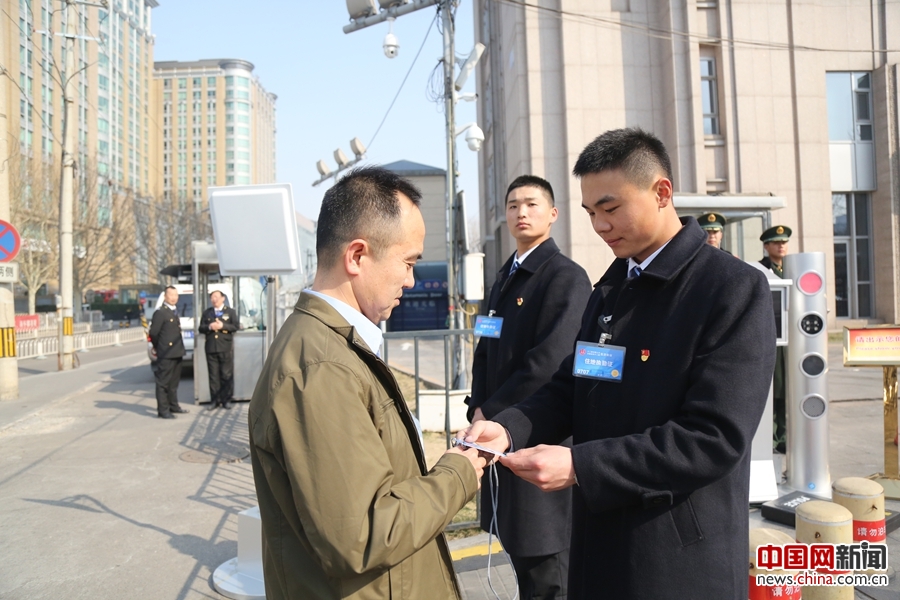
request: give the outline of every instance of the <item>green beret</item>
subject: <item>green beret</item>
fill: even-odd
[[[765,230],[760,237],[760,241],[764,243],[778,241],[788,241],[792,233],[792,229],[786,226],[778,225]]]
[[[716,213],[707,213],[699,217],[698,220],[700,227],[705,230],[716,229],[724,229],[727,220],[721,215]]]

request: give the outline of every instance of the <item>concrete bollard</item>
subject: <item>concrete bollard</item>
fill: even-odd
[[[89,352],[89,351],[86,347],[86,339],[83,335],[79,341],[79,348],[77,351],[82,353]]]
[[[42,341],[39,340],[37,343],[37,355],[35,358],[38,360],[44,360],[48,357],[44,354],[43,348],[43,344]]]
[[[824,501],[809,501],[798,506],[796,510],[796,519],[795,523],[797,542],[807,544],[852,544],[852,525],[853,517],[849,510],[835,503]],[[850,586],[837,587],[803,586],[802,591],[802,600],[854,600],[854,588]]]
[[[854,542],[885,543],[887,536],[885,516],[885,507],[884,488],[878,483],[872,480],[858,477],[847,477],[835,481],[832,486],[833,492],[833,501],[848,509],[853,517],[852,533]],[[884,573],[884,570],[869,570],[859,572],[868,574]]]
[[[114,335],[114,342],[113,346],[117,347],[121,347],[122,343],[120,342],[120,338],[119,333],[117,330]]]
[[[796,574],[798,571],[760,569],[757,565],[757,548],[767,545],[782,546],[795,543],[789,534],[773,529],[757,528],[750,530],[749,534],[749,600],[770,600],[774,598],[780,598],[784,600],[801,600],[801,586],[785,586],[781,585],[767,586],[756,585],[756,575],[777,575]]]

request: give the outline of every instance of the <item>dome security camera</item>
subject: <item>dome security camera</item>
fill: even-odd
[[[485,136],[483,131],[477,125],[473,125],[468,130],[465,139],[470,150],[477,152],[481,149]]]
[[[399,43],[396,36],[392,33],[388,33],[384,39],[383,46],[383,50],[386,57],[390,58],[394,58],[397,56],[399,49]]]
[[[385,36],[383,44],[383,50],[386,57],[390,59],[395,58],[399,51],[399,42],[397,38],[393,33],[393,27],[394,17],[388,17],[389,29],[389,33]]]

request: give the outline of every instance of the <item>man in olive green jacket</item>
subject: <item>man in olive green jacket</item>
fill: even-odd
[[[389,369],[379,357],[382,339],[378,323],[388,317],[405,289],[413,285],[412,268],[424,248],[424,222],[418,207],[420,193],[408,181],[378,167],[353,170],[325,194],[319,218],[317,246],[318,270],[313,288],[302,293],[295,309],[274,340],[250,404],[249,417],[252,462],[263,528],[263,561],[267,599],[459,599],[459,591],[443,529],[477,491],[485,460],[473,451],[449,450],[429,472],[415,422]]]

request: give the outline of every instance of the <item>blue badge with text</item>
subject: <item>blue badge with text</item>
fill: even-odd
[[[499,317],[477,316],[474,331],[474,335],[477,336],[495,338],[500,338],[502,328],[503,318]]]
[[[573,375],[577,377],[590,378],[617,382],[621,382],[626,348],[625,347],[578,341],[575,349],[573,367]]]

